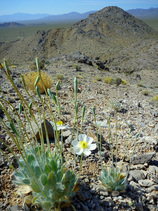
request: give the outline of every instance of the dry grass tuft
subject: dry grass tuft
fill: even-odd
[[[44,93],[45,91],[44,92],[44,87],[45,86],[46,91],[48,87],[50,89],[52,85],[52,80],[51,75],[50,77],[47,73],[41,72],[41,76],[42,80],[40,78],[39,82],[37,84],[38,88],[39,86],[40,93]],[[24,77],[25,83],[28,88],[33,91],[35,91],[35,89],[34,84],[38,75],[38,72],[30,71],[32,72],[28,72],[28,73],[23,75]],[[42,85],[42,81],[43,81],[43,83]],[[43,85],[44,84],[44,85],[43,87]]]

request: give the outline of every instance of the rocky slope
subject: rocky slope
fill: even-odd
[[[99,57],[110,69],[117,68],[121,70],[128,70],[129,68],[133,71],[145,68],[151,69],[155,69],[158,64],[157,56],[158,40],[158,33],[143,22],[117,7],[107,7],[97,12],[92,14],[87,18],[78,22],[71,27],[66,29],[58,29],[46,31],[38,31],[35,36],[25,39],[10,43],[0,43],[0,59],[7,58],[13,63],[18,62],[22,62],[32,60],[37,56],[46,59],[61,55],[71,55],[78,51],[91,58]]]
[[[115,163],[121,168],[121,172],[125,172],[130,158],[135,141],[136,139],[136,146],[129,176],[126,192],[118,194],[117,192],[110,193],[106,191],[98,180],[98,176],[101,170],[99,160],[98,150],[94,151],[91,155],[83,160],[83,166],[81,174],[80,189],[72,201],[76,211],[86,210],[87,211],[108,211],[117,210],[121,211],[128,210],[143,210],[147,211],[151,210],[156,211],[158,204],[158,117],[158,108],[151,100],[153,96],[158,95],[158,70],[153,71],[143,70],[138,73],[134,73],[129,75],[122,73],[99,70],[95,66],[91,66],[84,63],[78,63],[77,57],[69,57],[65,56],[56,58],[49,59],[49,64],[45,65],[45,70],[53,79],[54,84],[51,89],[53,93],[55,90],[56,79],[57,75],[63,76],[60,85],[59,96],[62,109],[62,119],[65,124],[69,126],[68,130],[64,132],[64,155],[66,156],[70,149],[70,143],[72,131],[74,115],[75,116],[73,98],[74,100],[73,83],[74,76],[78,78],[79,88],[78,98],[79,106],[79,123],[80,121],[82,105],[86,106],[86,113],[83,128],[83,133],[90,135],[96,140],[96,131],[94,128],[94,119],[92,111],[92,107],[96,107],[97,121],[107,121],[110,115],[111,121],[111,129],[113,136],[113,141],[116,134],[115,126],[117,121],[118,152],[117,153],[118,159]],[[11,175],[12,171],[9,167],[10,164],[6,163],[2,154],[0,154],[0,184],[1,188],[0,195],[0,209],[5,210],[33,210],[27,205],[22,208],[22,199],[14,194],[15,188],[11,182]],[[11,86],[3,73],[1,72],[0,82],[5,96],[13,106],[18,107],[20,101],[14,90]],[[108,122],[102,133],[102,152],[103,162],[108,166],[110,161],[110,150],[108,146],[109,142],[108,135]],[[20,66],[11,68],[12,76],[21,93],[24,95],[26,100],[31,100],[27,97],[20,81],[20,74],[29,71],[28,65],[22,67]],[[127,85],[121,85],[117,86],[104,83],[105,77],[119,77],[127,81]],[[1,137],[14,148],[14,144],[10,140],[8,136],[1,126],[0,131]],[[11,162],[15,164],[13,157],[7,150],[4,145],[0,145],[3,152],[7,154]],[[37,96],[32,93],[34,99],[41,109],[40,102]],[[1,117],[6,121],[6,116],[0,111]],[[69,161],[69,165],[73,166],[73,156]],[[34,114],[37,115],[37,110],[33,105]],[[80,69],[76,70],[75,65],[80,65]],[[125,152],[126,159],[122,161]],[[22,114],[22,121],[26,121]],[[137,132],[140,135],[135,139]],[[0,97],[4,97],[1,91]],[[53,103],[52,110],[55,110]],[[131,133],[128,132],[131,126]],[[128,148],[126,154],[125,151],[126,147]],[[82,56],[80,54],[80,62]],[[48,119],[51,117],[48,114]],[[71,209],[64,209],[66,211]]]

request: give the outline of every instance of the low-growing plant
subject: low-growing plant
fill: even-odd
[[[131,154],[129,163],[128,170],[127,172],[122,172],[121,173],[120,168],[117,167],[118,146],[117,129],[117,122],[115,129],[116,129],[115,133],[115,137],[113,139],[112,135],[110,123],[110,116],[108,121],[105,121],[101,123],[100,121],[96,121],[96,118],[95,109],[93,109],[95,125],[97,132],[97,141],[99,152],[99,153],[101,164],[102,171],[99,177],[99,181],[100,180],[107,191],[110,192],[116,191],[117,193],[118,194],[125,191],[127,184],[127,178],[130,168],[130,166],[133,154],[135,149],[136,143],[136,139],[134,144],[132,154]],[[106,129],[106,131],[108,126],[109,136],[109,141],[110,153],[111,161],[108,167],[104,164],[104,166],[102,162],[101,147],[101,138],[103,130]],[[127,154],[127,147],[128,143],[127,141],[126,147],[124,151],[124,156],[126,152]],[[99,138],[98,133],[100,133],[100,141]],[[139,134],[140,133],[136,134],[136,138]],[[131,134],[131,129],[130,132]]]
[[[79,74],[78,77],[80,79],[84,78],[83,77],[83,76]]]
[[[65,77],[61,74],[57,74],[56,77],[57,80],[63,80],[64,78]]]
[[[11,68],[16,68],[16,65],[11,65]]]
[[[110,167],[106,169],[103,169],[101,175],[100,173],[99,179],[102,183],[103,185],[106,189],[106,190],[110,192],[115,191],[121,192],[125,191],[127,185],[126,180],[125,181],[126,176],[125,174],[120,172],[120,170],[116,168],[113,165],[110,169]]]
[[[112,101],[111,103],[111,107],[114,111],[119,112],[122,110],[122,104],[120,102],[116,101]]]
[[[123,85],[127,85],[127,81],[123,79],[122,80],[121,84]]]
[[[74,193],[78,190],[77,187],[77,178],[73,171],[68,170],[63,164],[62,157],[61,159],[60,154],[56,153],[52,154],[51,151],[44,149],[40,146],[34,148],[30,147],[26,152],[26,161],[21,157],[19,160],[19,168],[15,171],[14,176],[14,183],[20,185],[27,185],[31,187],[32,193],[32,203],[39,205],[41,205],[44,210],[50,210],[50,208],[58,209],[65,203],[69,203],[71,198],[76,194]]]
[[[140,87],[146,87],[141,83],[137,83],[137,86]]]
[[[145,90],[140,93],[143,95],[148,96],[150,93],[148,90]]]
[[[75,68],[77,70],[75,71],[80,71],[81,69],[82,68],[78,65],[77,64]]]
[[[116,78],[108,77],[104,79],[104,82],[108,84],[116,84],[116,86],[119,86],[120,84],[125,85],[127,84],[127,81],[118,77]]]
[[[156,95],[150,100],[153,101],[158,102],[158,95]]]
[[[40,91],[40,93],[44,93],[48,88],[50,89],[52,85],[52,80],[51,76],[46,73],[47,72],[42,72],[41,70],[40,74],[40,76],[38,72],[32,71],[30,72],[26,73],[28,74],[23,74],[23,75],[25,82],[26,85],[30,90],[35,91],[35,84],[37,85]]]
[[[102,81],[102,77],[100,76],[96,76],[95,79],[97,81]]]
[[[112,82],[112,77],[108,77],[104,79],[104,82],[108,84],[111,84]]]

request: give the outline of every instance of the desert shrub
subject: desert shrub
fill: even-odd
[[[81,69],[82,68],[78,65],[76,65],[76,71],[80,71]]]
[[[81,67],[75,63],[73,65],[76,71],[80,71],[81,69]]]
[[[108,84],[111,84],[112,82],[112,77],[108,77],[104,79],[104,82]]]
[[[56,77],[57,80],[63,80],[64,78],[65,77],[61,74],[57,74]]]
[[[158,102],[158,95],[156,95],[150,100],[153,101]]]
[[[118,77],[119,78],[114,79],[113,81],[114,85],[115,83],[117,87],[118,86],[121,84],[122,84],[122,79]]]
[[[97,81],[102,81],[102,77],[100,76],[96,76],[95,79]]]
[[[11,65],[11,68],[16,68],[16,65]]]
[[[118,77],[116,78],[108,77],[104,79],[104,82],[108,84],[116,84],[116,86],[119,86],[121,84],[126,85],[127,83],[127,81],[122,79]]]
[[[79,74],[78,77],[80,79],[84,78],[82,76],[82,75]]]
[[[52,80],[51,76],[48,75],[48,74],[41,71],[41,79],[40,78],[38,83],[37,84],[38,88],[39,86],[40,93],[44,93],[45,92],[44,88],[45,86],[46,91],[48,87],[50,89],[52,85]],[[30,90],[34,91],[35,89],[35,88],[34,84],[38,76],[38,72],[32,71],[31,72],[27,72],[29,73],[23,75],[26,85]],[[43,80],[43,84],[42,82]]]
[[[145,90],[140,93],[143,95],[148,96],[150,93],[148,90]]]
[[[139,87],[145,87],[143,84],[139,83],[135,84]]]
[[[123,79],[122,80],[121,84],[123,85],[127,85],[127,81]]]
[[[122,110],[122,104],[121,103],[117,101],[113,101],[112,103],[111,101],[111,107],[114,111],[119,112]]]

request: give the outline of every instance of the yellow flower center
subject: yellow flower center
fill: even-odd
[[[85,149],[86,148],[88,147],[88,143],[87,142],[83,140],[83,141],[80,142],[81,148]]]
[[[62,121],[58,121],[57,124],[58,125],[60,126],[64,124],[63,123]]]

